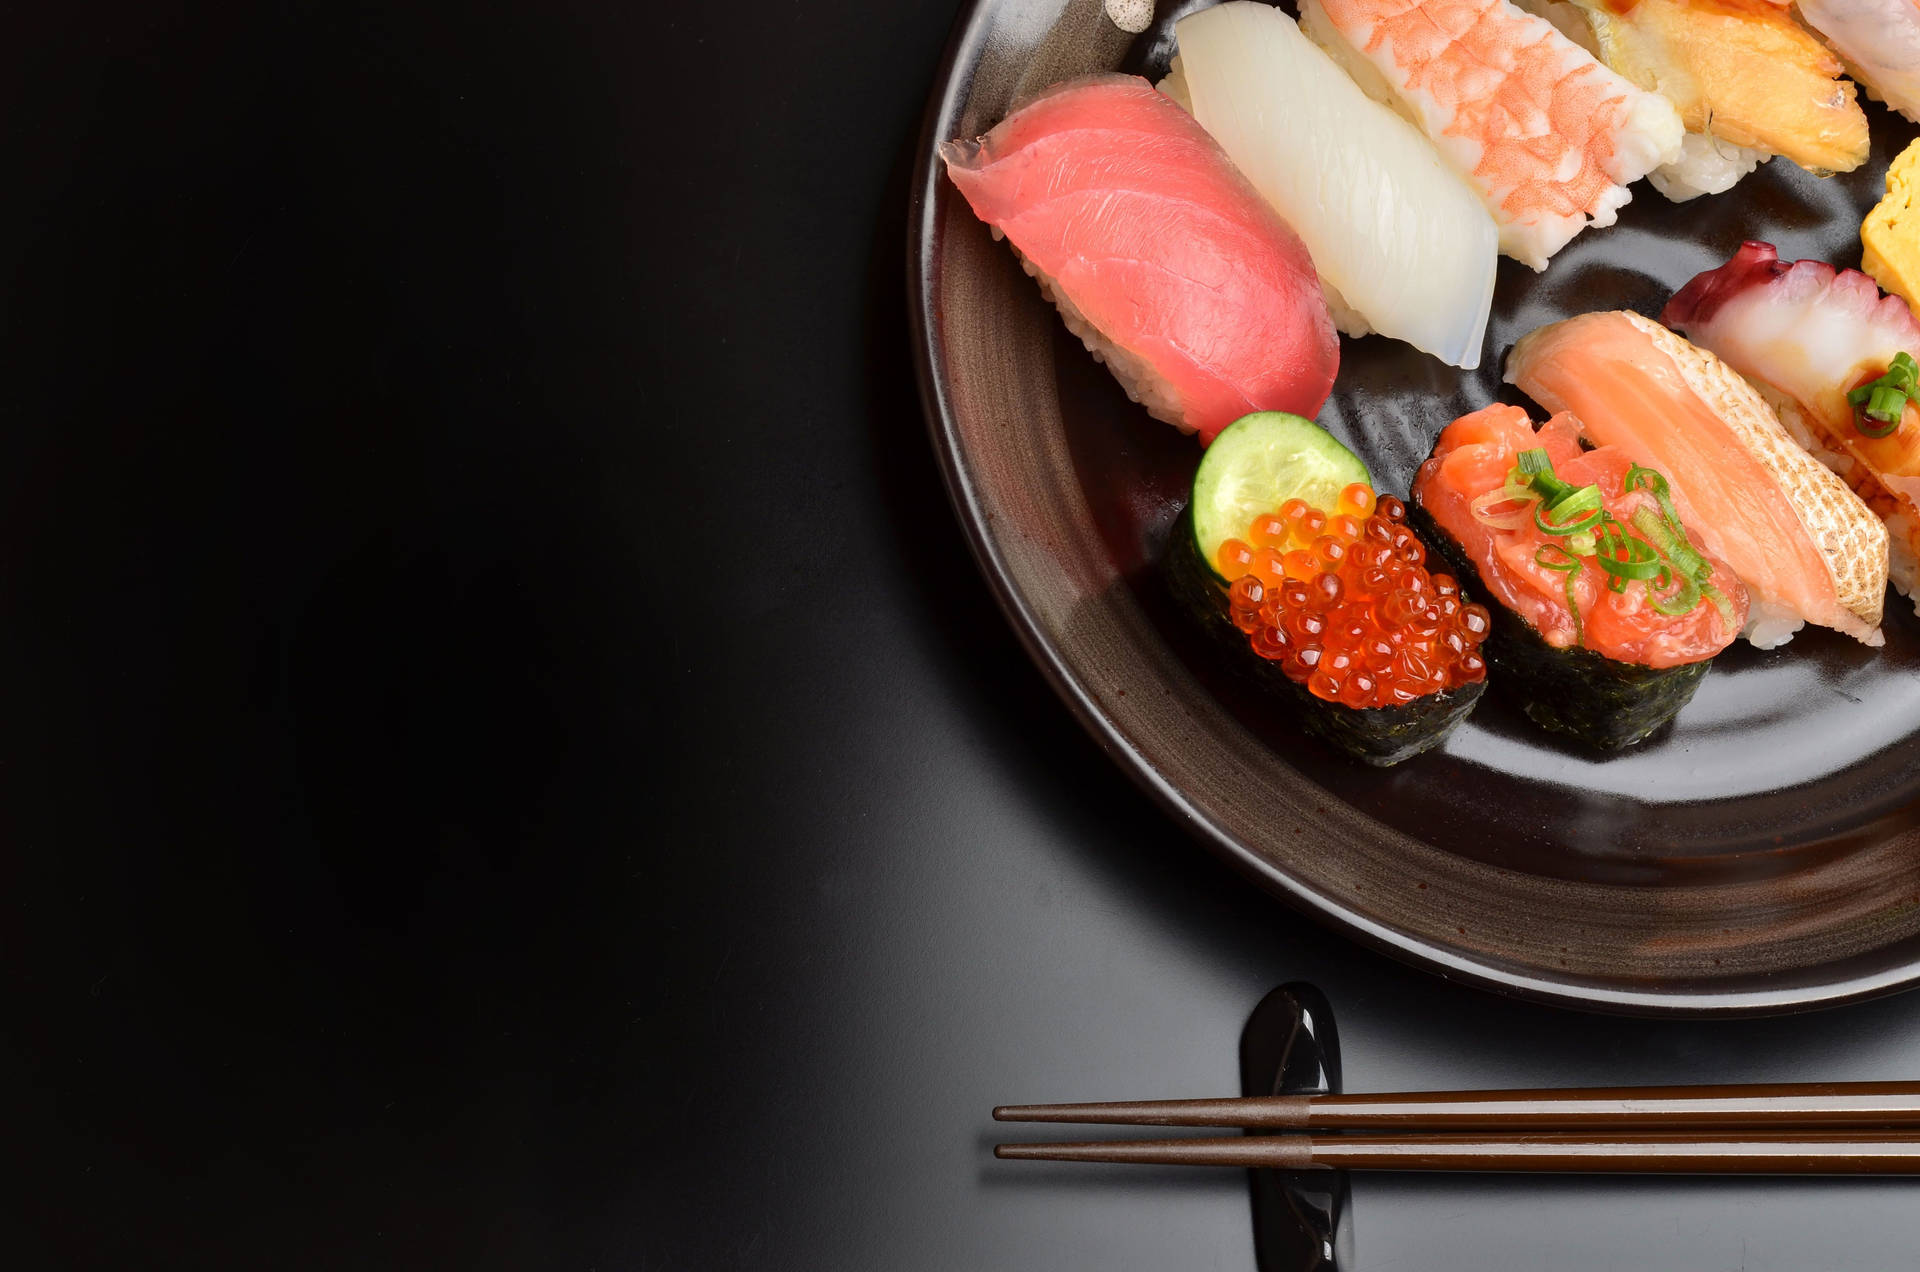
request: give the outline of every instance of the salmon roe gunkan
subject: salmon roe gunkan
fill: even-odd
[[[1335,509],[1321,510],[1296,499],[1254,520],[1245,539],[1229,539],[1220,547],[1216,565],[1232,582],[1228,595],[1234,622],[1260,657],[1279,664],[1285,674],[1317,697],[1353,708],[1401,707],[1434,692],[1464,687],[1484,679],[1486,667],[1480,648],[1490,629],[1490,615],[1483,606],[1466,603],[1453,576],[1428,572],[1424,547],[1406,524],[1403,502],[1357,482],[1340,490]]]

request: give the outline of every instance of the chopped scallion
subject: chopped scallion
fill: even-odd
[[[1554,497],[1544,498],[1534,512],[1534,525],[1545,534],[1563,536],[1587,531],[1598,525],[1605,513],[1601,493],[1597,484],[1575,489],[1560,482],[1562,489]]]
[[[1701,585],[1686,574],[1663,571],[1667,581],[1656,580],[1649,585],[1648,597],[1652,608],[1662,615],[1677,616],[1689,613],[1700,603],[1702,594]],[[1658,594],[1677,579],[1678,589],[1663,596]]]
[[[1523,477],[1530,477],[1544,473],[1550,475],[1554,472],[1547,451],[1543,448],[1536,447],[1522,452],[1518,458],[1518,468]]]
[[[1624,591],[1627,581],[1653,579],[1664,568],[1660,556],[1647,542],[1624,532],[1617,521],[1608,520],[1601,539],[1596,559],[1609,576],[1609,588],[1617,592]]]
[[[1855,409],[1855,428],[1864,436],[1877,439],[1890,435],[1902,423],[1909,400],[1920,395],[1920,365],[1906,352],[1896,354],[1886,372],[1875,380],[1859,386],[1847,394],[1848,401]]]

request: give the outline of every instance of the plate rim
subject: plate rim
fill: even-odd
[[[1673,990],[1620,988],[1538,972],[1524,972],[1467,956],[1367,916],[1271,863],[1212,818],[1169,781],[1108,717],[1041,628],[1038,617],[1013,582],[987,527],[987,520],[964,463],[957,426],[937,362],[931,276],[942,180],[935,151],[957,109],[956,73],[972,32],[1002,0],[962,0],[933,75],[915,144],[907,207],[906,270],[909,333],[920,400],[948,498],[981,575],[1030,660],[1079,724],[1128,778],[1211,852],[1255,884],[1341,936],[1422,971],[1523,1001],[1583,1011],[1640,1017],[1723,1018],[1766,1016],[1837,1007],[1896,994],[1920,985],[1920,955],[1901,965],[1780,989]]]

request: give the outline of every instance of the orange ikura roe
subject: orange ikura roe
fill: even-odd
[[[1220,549],[1217,562],[1224,576],[1235,580],[1228,593],[1233,620],[1256,654],[1279,665],[1287,676],[1321,699],[1358,709],[1403,706],[1429,694],[1484,680],[1487,668],[1479,649],[1491,627],[1487,609],[1464,602],[1457,579],[1427,571],[1425,547],[1405,524],[1403,502],[1357,483],[1341,490],[1333,514],[1296,499],[1256,519],[1245,540],[1229,539]]]

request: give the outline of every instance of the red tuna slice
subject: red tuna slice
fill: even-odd
[[[1018,110],[977,142],[950,142],[940,148],[951,178],[980,219],[1006,235],[1074,329],[1152,413],[1208,441],[1229,423],[1253,411],[1283,410],[1311,418],[1323,407],[1338,369],[1338,337],[1307,249],[1191,117],[1140,77],[1101,75],[1057,85]]]

